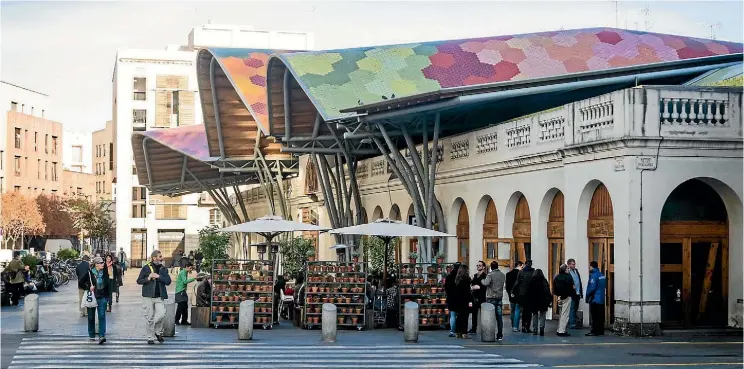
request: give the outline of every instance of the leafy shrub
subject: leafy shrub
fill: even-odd
[[[385,241],[377,237],[374,236],[370,237],[363,237],[361,240],[361,245],[368,255],[370,266],[370,271],[374,274],[382,275],[385,253]],[[395,267],[394,244],[391,244],[387,250],[387,271],[388,275],[394,272]]]
[[[66,249],[61,249],[56,255],[58,259],[63,260],[77,259],[79,257],[79,253],[77,250],[69,248],[64,248]]]
[[[22,259],[23,264],[29,266],[31,272],[34,272],[38,263],[39,259],[36,256],[28,254],[28,255],[23,256]]]
[[[211,268],[212,260],[223,259],[227,259],[228,255],[227,251],[230,245],[230,237],[228,233],[224,232],[218,232],[219,227],[215,225],[202,228],[199,232],[199,249],[203,256],[203,265],[207,268]]]
[[[296,237],[291,239],[283,240],[280,243],[280,252],[283,258],[282,261],[282,265],[284,272],[289,274],[291,278],[296,278],[304,269],[304,264],[307,260],[309,256],[315,256],[315,250],[312,238],[308,239],[301,237]]]

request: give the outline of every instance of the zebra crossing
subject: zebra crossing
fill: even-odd
[[[277,345],[269,343],[207,342],[170,340],[162,344],[150,345],[140,339],[111,339],[103,346],[84,337],[50,336],[39,336],[23,339],[8,369],[53,368],[97,368],[105,367],[126,368],[261,368],[428,368],[514,368],[535,367],[540,365],[525,363],[519,360],[455,345],[363,345]]]

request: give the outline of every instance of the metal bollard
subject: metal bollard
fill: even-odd
[[[254,309],[255,305],[254,300],[245,300],[240,303],[239,310],[238,340],[252,340],[253,336]]]
[[[483,303],[480,308],[479,318],[480,322],[478,326],[480,333],[480,338],[482,342],[496,342],[496,329],[497,327],[495,306],[490,303]]]
[[[174,299],[169,298],[164,300],[165,310],[165,315],[163,323],[163,337],[175,337],[175,319],[176,305]]]
[[[415,302],[410,301],[405,303],[404,308],[404,338],[405,342],[417,342],[419,333],[419,305]]]
[[[322,341],[325,342],[331,343],[336,341],[337,329],[337,309],[335,305],[330,303],[324,303],[322,306]]]
[[[30,294],[24,298],[24,331],[29,332],[37,332],[39,328],[39,322],[38,299],[38,295],[34,294]]]

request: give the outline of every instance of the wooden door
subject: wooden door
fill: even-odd
[[[524,262],[529,259],[531,259],[531,219],[529,206],[526,198],[522,195],[518,202],[515,211],[514,222],[512,229],[514,240],[512,252],[512,264],[518,260]]]
[[[551,285],[551,293],[552,291],[552,281],[559,272],[560,266],[565,261],[565,247],[563,238],[554,238],[549,240],[549,274],[548,278]],[[554,295],[553,300],[553,319],[559,319],[559,314],[558,303],[559,297]]]
[[[463,203],[460,208],[458,216],[458,222],[456,231],[457,235],[458,261],[463,264],[469,264],[469,218],[468,213],[467,206]]]
[[[593,238],[589,240],[589,257],[590,261],[597,261],[600,270],[606,278],[605,311],[605,327],[610,328],[614,322],[614,238]]]

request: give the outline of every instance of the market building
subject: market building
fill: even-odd
[[[625,335],[659,334],[662,328],[740,326],[742,321],[742,267],[736,261],[742,259],[742,44],[615,29],[590,29],[488,38],[305,53],[276,53],[265,60],[245,51],[245,60],[262,59],[248,68],[236,68],[206,49],[201,52],[196,74],[204,76],[199,85],[205,120],[204,129],[176,129],[168,134],[147,132],[132,137],[140,181],[155,191],[174,194],[254,183],[255,189],[222,193],[222,208],[233,208],[235,222],[275,213],[329,227],[386,217],[429,226],[458,236],[420,247],[417,240],[402,240],[398,259],[415,250],[428,260],[441,251],[449,262],[498,261],[507,270],[515,260],[531,259],[550,276],[570,257],[585,275],[590,261],[597,261],[609,280],[605,322]],[[324,260],[334,260],[331,236],[318,236],[317,255]]]

